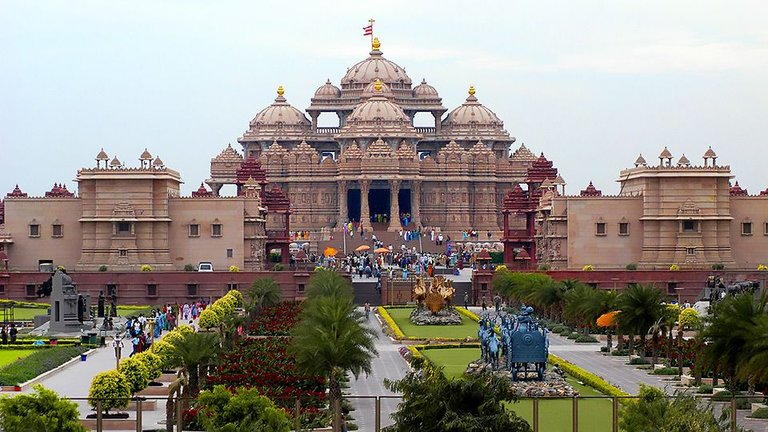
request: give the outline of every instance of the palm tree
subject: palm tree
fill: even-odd
[[[207,367],[212,360],[215,359],[220,351],[219,338],[213,333],[190,333],[185,335],[174,344],[174,357],[178,358],[178,366],[180,366],[187,372],[189,379],[189,384],[185,389],[185,398],[193,397],[199,393],[201,373],[205,379]]]
[[[597,313],[601,302],[601,295],[598,290],[588,285],[582,283],[578,283],[569,291],[565,295],[564,315],[577,325],[582,327],[587,335],[590,324],[594,323],[597,318],[601,313]]]
[[[765,351],[766,345],[764,341],[760,339],[760,334],[764,329],[766,318],[766,296],[756,302],[752,294],[745,293],[739,295],[727,297],[716,304],[712,309],[712,315],[705,320],[706,324],[701,333],[702,338],[706,344],[701,356],[702,365],[725,373],[729,390],[734,391],[737,386],[737,380],[746,381],[751,381],[758,376],[765,376],[767,372],[756,369],[759,365],[763,364],[768,356]]]
[[[371,363],[372,358],[378,355],[374,345],[375,332],[364,325],[364,315],[355,308],[347,280],[337,274],[333,277],[323,276],[320,280],[310,281],[310,295],[305,303],[300,320],[291,333],[292,338],[289,353],[295,358],[297,367],[308,375],[320,375],[327,379],[332,407],[338,407],[342,396],[340,381],[350,372],[357,378],[362,372],[368,374],[372,373]],[[334,408],[334,429],[338,432],[341,420],[339,411]]]
[[[554,282],[544,284],[531,293],[529,300],[531,302],[538,307],[543,309],[549,317],[557,321],[562,320],[562,311],[566,290],[564,285],[553,281]]]
[[[658,349],[657,349],[659,337],[665,335],[668,330],[671,332],[665,319],[666,318],[662,316],[650,327],[648,332],[652,337],[652,364],[654,365],[658,363]]]
[[[618,315],[619,327],[630,334],[630,353],[632,350],[632,341],[633,335],[640,335],[641,352],[643,357],[645,357],[645,344],[646,336],[653,325],[662,315],[662,294],[658,289],[651,285],[646,285],[636,284],[631,286],[618,297],[617,303],[618,309],[622,311]]]
[[[249,299],[248,308],[249,316],[253,318],[263,307],[273,306],[279,303],[281,299],[281,289],[278,283],[271,277],[257,278],[252,284],[248,294]]]
[[[320,297],[352,297],[353,293],[351,282],[349,279],[345,278],[335,271],[321,271],[316,273],[310,278],[307,289],[307,299],[309,300]]]

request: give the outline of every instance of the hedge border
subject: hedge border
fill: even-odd
[[[424,337],[406,336],[400,327],[396,323],[387,310],[388,309],[413,309],[415,306],[378,306],[380,317],[381,315],[393,331],[395,340],[406,341],[426,341],[426,340],[438,342],[466,342],[468,338],[454,338],[436,337],[432,338],[428,337]],[[477,338],[468,337],[470,341],[477,341]],[[462,314],[461,310],[457,309],[460,314]],[[383,309],[385,313],[381,313]]]
[[[387,324],[393,332],[394,339],[401,340],[406,338],[406,337],[402,330],[396,323],[384,306],[378,306],[378,312],[379,314]]]

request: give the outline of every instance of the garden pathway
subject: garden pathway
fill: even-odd
[[[380,322],[372,312],[367,324],[378,336],[375,342],[378,356],[372,360],[372,374],[367,376],[363,374],[356,379],[351,376],[348,394],[360,396],[396,395],[384,386],[384,379],[396,380],[405,376],[409,369],[408,365],[398,352],[400,345],[394,343],[383,333]],[[375,431],[375,404],[374,399],[361,399],[350,399],[355,410],[352,414],[360,431]],[[381,428],[393,424],[390,415],[395,411],[400,400],[396,398],[381,399]]]

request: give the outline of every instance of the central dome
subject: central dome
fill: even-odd
[[[284,91],[281,85],[277,91],[278,95],[273,104],[265,108],[256,115],[250,123],[249,129],[242,138],[246,140],[253,139],[274,138],[278,137],[282,138],[292,136],[298,137],[303,136],[310,131],[311,124],[301,111],[288,104],[284,96]]]
[[[358,85],[362,87],[367,85],[378,78],[384,83],[391,87],[400,88],[406,86],[410,88],[412,81],[405,72],[405,70],[395,63],[383,57],[382,53],[379,49],[380,45],[376,37],[372,45],[373,48],[368,58],[356,64],[349,68],[346,74],[341,80],[342,88],[347,88]]]

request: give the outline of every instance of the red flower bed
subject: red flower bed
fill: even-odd
[[[223,384],[228,388],[243,387],[256,387],[261,393],[274,401],[276,405],[286,408],[289,412],[295,409],[295,401],[297,397],[301,399],[302,413],[316,413],[325,399],[325,382],[324,377],[304,375],[296,370],[294,359],[285,351],[290,339],[282,337],[266,337],[264,338],[246,338],[240,341],[233,352],[221,356],[219,364],[208,378],[209,385]]]
[[[284,302],[276,306],[263,308],[259,313],[254,322],[249,326],[248,331],[249,335],[270,336],[287,336],[292,328],[298,321],[298,317],[301,311],[301,304],[297,302]]]

